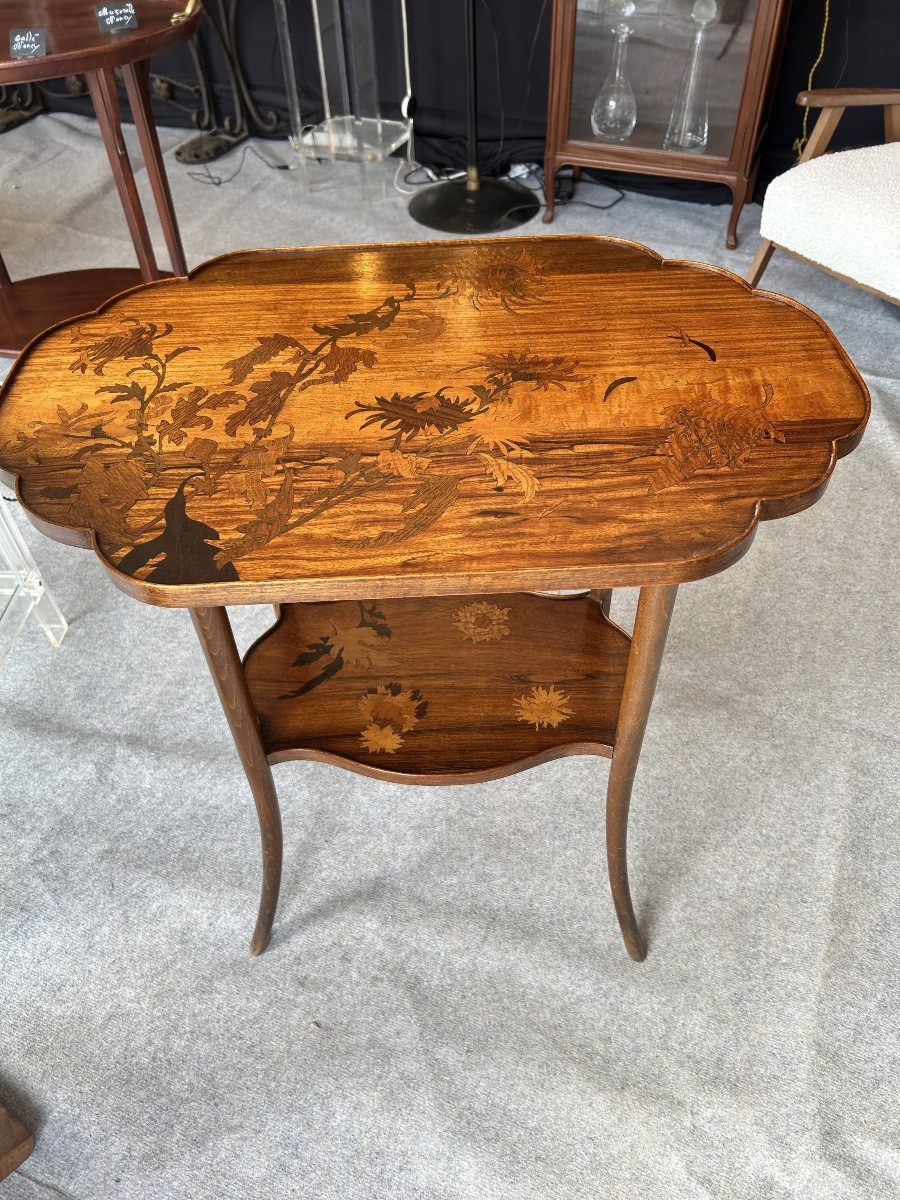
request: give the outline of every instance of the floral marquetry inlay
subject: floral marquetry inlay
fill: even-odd
[[[518,712],[518,720],[533,723],[536,730],[548,726],[555,728],[573,714],[573,709],[569,707],[570,697],[565,693],[558,690],[553,684],[548,687],[536,686],[532,688],[530,693],[515,701]]]
[[[0,467],[17,478],[26,507],[44,522],[94,544],[124,589],[159,603],[190,603],[178,587],[190,584],[220,602],[242,599],[248,585],[265,585],[267,599],[390,594],[407,580],[470,593],[489,576],[522,587],[584,582],[593,587],[645,580],[648,563],[660,582],[700,577],[733,560],[758,518],[795,510],[815,498],[830,473],[833,454],[851,448],[867,417],[867,398],[857,376],[820,322],[792,302],[755,294],[726,272],[663,261],[638,247],[591,237],[511,240],[247,253],[214,261],[187,280],[162,281],[125,294],[102,311],[46,333],[14,368],[0,406]],[[354,655],[390,671],[389,635],[365,618],[350,628],[325,629],[303,653],[323,671],[338,672]],[[473,614],[462,635],[477,642],[503,636],[484,614]]]
[[[473,642],[483,642],[496,640],[509,635],[510,630],[506,623],[509,615],[509,608],[501,608],[489,602],[479,601],[461,607],[453,614],[453,622],[464,638]]]

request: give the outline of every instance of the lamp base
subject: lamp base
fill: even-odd
[[[467,234],[490,233],[513,228],[530,220],[539,213],[540,203],[532,190],[514,182],[489,179],[482,179],[477,190],[468,190],[465,180],[450,180],[430,185],[415,194],[409,204],[409,214],[414,220],[427,227],[445,232]]]

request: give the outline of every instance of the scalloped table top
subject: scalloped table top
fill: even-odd
[[[246,252],[214,260],[184,279],[155,282],[118,297],[103,310],[44,333],[16,362],[0,401],[0,469],[17,478],[20,496],[38,526],[61,540],[93,546],[123,590],[149,602],[171,606],[680,583],[710,575],[741,557],[760,519],[789,515],[817,500],[837,459],[857,445],[869,413],[868,392],[825,324],[796,302],[753,290],[728,271],[668,261],[637,245],[598,237],[548,237]]]

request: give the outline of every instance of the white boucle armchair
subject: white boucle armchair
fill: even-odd
[[[800,93],[797,104],[822,110],[798,164],[771,182],[765,194],[761,222],[762,241],[746,277],[749,284],[756,286],[776,248],[783,249],[841,278],[900,305],[900,89],[819,89]],[[822,155],[846,107],[877,105],[884,107],[885,144]]]

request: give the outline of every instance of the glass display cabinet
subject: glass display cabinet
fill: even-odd
[[[736,227],[742,207],[753,193],[763,122],[780,53],[789,0],[554,0],[552,30],[545,179],[547,195],[546,221],[553,220],[555,175],[562,166],[587,167],[709,181],[726,185],[734,196],[725,241],[729,248],[736,247]]]

